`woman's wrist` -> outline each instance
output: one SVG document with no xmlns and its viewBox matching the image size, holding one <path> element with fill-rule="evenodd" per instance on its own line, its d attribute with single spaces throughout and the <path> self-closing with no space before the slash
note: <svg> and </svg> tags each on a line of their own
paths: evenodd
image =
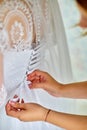
<svg viewBox="0 0 87 130">
<path fill-rule="evenodd" d="M 52 118 L 52 114 L 54 111 L 50 109 L 49 108 L 46 114 L 45 119 L 44 121 L 47 122 L 51 123 L 52 119 L 50 118 Z"/>
<path fill-rule="evenodd" d="M 68 84 L 61 84 L 60 91 L 59 89 L 60 95 L 60 97 L 67 97 L 68 95 L 68 87 L 69 89 Z"/>
<path fill-rule="evenodd" d="M 46 112 L 45 120 L 43 121 L 47 122 L 48 117 L 51 111 L 51 109 L 48 109 L 47 114 Z"/>
<path fill-rule="evenodd" d="M 59 97 L 63 97 L 63 90 L 65 86 L 64 84 L 58 83 L 58 87 L 56 88 L 58 88 L 56 92 L 57 92 L 57 96 Z"/>
</svg>

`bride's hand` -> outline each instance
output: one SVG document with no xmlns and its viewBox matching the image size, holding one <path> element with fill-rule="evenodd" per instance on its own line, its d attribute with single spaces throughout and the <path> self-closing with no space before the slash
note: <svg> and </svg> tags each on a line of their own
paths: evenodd
<svg viewBox="0 0 87 130">
<path fill-rule="evenodd" d="M 50 94 L 57 97 L 60 96 L 61 96 L 61 89 L 63 85 L 59 83 L 51 76 L 46 72 L 40 71 L 41 70 L 36 70 L 27 76 L 27 80 L 31 81 L 31 84 L 29 86 L 30 89 L 39 88 L 41 88 L 45 90 Z"/>
<path fill-rule="evenodd" d="M 48 109 L 45 108 L 38 104 L 34 103 L 21 103 L 15 102 L 17 103 L 11 102 L 13 103 L 7 103 L 6 106 L 6 113 L 9 117 L 10 116 L 17 118 L 22 121 L 27 121 L 25 122 L 30 121 L 44 121 L 47 113 Z"/>
</svg>

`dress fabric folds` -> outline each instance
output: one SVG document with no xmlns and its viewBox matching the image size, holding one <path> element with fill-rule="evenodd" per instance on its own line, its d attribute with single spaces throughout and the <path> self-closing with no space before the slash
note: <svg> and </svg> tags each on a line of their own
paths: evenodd
<svg viewBox="0 0 87 130">
<path fill-rule="evenodd" d="M 70 108 L 71 107 L 66 104 L 70 103 L 68 99 L 58 98 L 53 97 L 43 90 L 40 89 L 36 90 L 30 90 L 28 86 L 28 82 L 26 80 L 26 75 L 36 69 L 40 69 L 46 71 L 52 75 L 55 79 L 63 83 L 67 83 L 73 81 L 72 71 L 71 66 L 68 48 L 63 24 L 60 10 L 59 5 L 57 0 L 2 0 L 0 3 L 0 57 L 2 57 L 0 61 L 0 65 L 3 70 L 0 74 L 2 78 L 0 86 L 2 86 L 2 90 L 4 90 L 0 92 L 0 130 L 49 130 L 61 130 L 63 129 L 50 124 L 42 122 L 22 122 L 17 119 L 10 117 L 7 116 L 5 112 L 5 105 L 8 100 L 12 98 L 15 94 L 22 98 L 27 102 L 35 102 L 54 110 L 67 112 Z"/>
</svg>

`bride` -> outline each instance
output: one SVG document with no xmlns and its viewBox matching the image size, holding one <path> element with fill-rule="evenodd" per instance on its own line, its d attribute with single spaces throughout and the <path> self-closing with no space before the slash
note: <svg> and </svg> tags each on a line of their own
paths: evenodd
<svg viewBox="0 0 87 130">
<path fill-rule="evenodd" d="M 51 74 L 54 78 L 61 82 L 65 83 L 73 81 L 72 80 L 72 74 L 69 56 L 63 24 L 61 17 L 59 6 L 57 0 L 5 0 L 1 0 L 0 3 L 0 130 L 35 130 L 49 130 L 47 129 L 54 130 L 58 130 L 62 129 L 50 124 L 48 124 L 41 122 L 36 122 L 25 123 L 13 118 L 7 116 L 5 112 L 5 104 L 6 104 L 8 100 L 13 99 L 14 95 L 18 95 L 20 99 L 24 98 L 25 102 L 36 102 L 47 107 L 51 107 L 49 108 L 61 111 L 68 111 L 72 108 L 68 107 L 67 103 L 69 103 L 69 99 L 57 99 L 47 94 L 45 91 L 41 90 L 30 90 L 28 87 L 29 82 L 26 81 L 26 77 L 28 73 L 32 72 L 33 70 L 38 69 L 44 70 Z"/>
</svg>

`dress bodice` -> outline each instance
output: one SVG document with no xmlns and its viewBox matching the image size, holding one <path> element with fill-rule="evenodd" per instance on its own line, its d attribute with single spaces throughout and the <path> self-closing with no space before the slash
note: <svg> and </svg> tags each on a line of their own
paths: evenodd
<svg viewBox="0 0 87 130">
<path fill-rule="evenodd" d="M 0 52 L 2 52 L 3 56 L 3 61 L 4 65 L 3 69 L 4 73 L 4 85 L 6 89 L 7 94 L 6 101 L 11 98 L 16 94 L 23 99 L 28 102 L 31 101 L 39 103 L 43 105 L 44 106 L 57 110 L 57 108 L 59 108 L 65 110 L 65 107 L 66 108 L 62 99 L 57 100 L 44 91 L 42 90 L 30 90 L 28 87 L 27 83 L 25 79 L 26 70 L 28 69 L 27 66 L 31 66 L 35 69 L 42 69 L 46 71 L 51 74 L 54 78 L 58 79 L 58 80 L 66 82 L 72 80 L 72 76 L 71 67 L 69 59 L 68 49 L 65 36 L 63 25 L 62 21 L 58 4 L 58 0 L 5 0 L 0 0 Z M 40 123 L 28 123 L 26 124 L 17 120 L 13 118 L 13 119 L 8 117 L 5 112 L 3 108 L 1 112 L 0 110 L 1 119 L 0 117 L 0 130 L 5 130 L 9 129 L 18 130 L 28 130 L 26 129 L 35 130 L 33 129 L 41 130 L 45 129 L 46 130 L 50 129 L 51 130 L 59 130 L 59 128 L 57 128 L 53 127 L 48 124 Z M 35 53 L 31 53 L 35 51 L 35 50 L 39 53 L 36 53 L 36 57 L 31 57 L 32 55 L 35 56 Z M 36 61 L 35 63 L 33 60 L 34 58 Z M 39 51 L 38 48 L 42 48 Z M 40 47 L 37 45 L 41 45 Z M 28 62 L 31 61 L 30 63 Z"/>
<path fill-rule="evenodd" d="M 6 88 L 7 91 L 10 92 L 18 87 L 19 84 L 24 80 L 28 64 L 29 61 L 31 56 L 32 50 L 28 51 L 16 52 L 8 52 L 5 54 L 4 55 L 4 80 Z"/>
<path fill-rule="evenodd" d="M 32 51 L 36 47 L 37 41 L 40 42 L 40 18 L 38 13 L 37 17 L 38 16 L 37 18 L 36 15 L 34 11 L 36 5 L 37 7 L 38 5 L 37 0 L 36 1 L 32 0 L 33 1 L 29 0 L 2 0 L 0 3 L 0 52 L 2 52 L 4 56 L 3 55 L 4 70 L 3 68 L 4 76 L 4 85 L 8 94 L 12 92 L 11 91 L 16 89 L 24 79 L 29 63 Z M 40 57 L 39 60 L 40 62 Z"/>
</svg>

